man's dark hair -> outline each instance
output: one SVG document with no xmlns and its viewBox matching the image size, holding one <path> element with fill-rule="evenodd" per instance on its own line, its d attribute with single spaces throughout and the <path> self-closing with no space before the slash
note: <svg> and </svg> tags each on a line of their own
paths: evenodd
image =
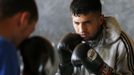
<svg viewBox="0 0 134 75">
<path fill-rule="evenodd" d="M 26 11 L 30 13 L 30 20 L 29 18 L 30 21 L 33 20 L 37 21 L 38 19 L 38 12 L 37 7 L 35 1 L 36 0 L 0 0 L 0 20 L 5 19 L 11 17 L 20 12 L 22 12 Z"/>
<path fill-rule="evenodd" d="M 100 0 L 72 0 L 71 4 L 70 5 L 70 9 L 72 14 L 75 15 L 83 14 L 87 14 L 91 12 L 96 12 L 101 13 L 102 11 L 102 6 Z"/>
</svg>

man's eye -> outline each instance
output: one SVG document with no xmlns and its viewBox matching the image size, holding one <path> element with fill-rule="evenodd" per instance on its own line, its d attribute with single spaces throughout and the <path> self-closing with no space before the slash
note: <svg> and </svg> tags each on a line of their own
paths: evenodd
<svg viewBox="0 0 134 75">
<path fill-rule="evenodd" d="M 75 22 L 76 25 L 79 25 L 79 22 Z"/>
<path fill-rule="evenodd" d="M 84 25 L 91 25 L 91 22 L 85 22 Z"/>
<path fill-rule="evenodd" d="M 91 24 L 91 21 L 87 21 L 87 22 L 84 23 L 86 24 Z"/>
</svg>

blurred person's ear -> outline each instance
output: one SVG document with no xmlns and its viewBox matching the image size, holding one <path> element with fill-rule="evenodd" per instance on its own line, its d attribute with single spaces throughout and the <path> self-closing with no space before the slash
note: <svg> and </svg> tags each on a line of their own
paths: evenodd
<svg viewBox="0 0 134 75">
<path fill-rule="evenodd" d="M 30 13 L 26 12 L 20 12 L 19 17 L 18 26 L 23 27 L 29 23 L 29 21 Z"/>
</svg>

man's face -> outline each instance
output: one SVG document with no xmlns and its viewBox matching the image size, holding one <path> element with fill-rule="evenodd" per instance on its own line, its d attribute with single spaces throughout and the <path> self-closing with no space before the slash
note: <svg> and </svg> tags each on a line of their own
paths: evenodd
<svg viewBox="0 0 134 75">
<path fill-rule="evenodd" d="M 76 32 L 77 33 L 81 35 L 81 37 L 82 37 L 86 40 L 90 40 L 94 39 L 94 38 L 99 30 L 103 22 L 103 15 L 100 15 L 96 13 L 91 13 L 84 15 L 85 14 L 73 15 L 72 14 L 72 19 L 74 28 Z"/>
</svg>

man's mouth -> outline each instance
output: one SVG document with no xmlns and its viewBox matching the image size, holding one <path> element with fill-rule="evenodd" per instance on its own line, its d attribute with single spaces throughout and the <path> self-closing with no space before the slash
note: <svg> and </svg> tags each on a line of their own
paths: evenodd
<svg viewBox="0 0 134 75">
<path fill-rule="evenodd" d="M 80 36 L 85 40 L 91 39 L 90 38 L 89 36 L 88 33 L 81 33 Z"/>
<path fill-rule="evenodd" d="M 87 34 L 86 33 L 82 33 L 81 35 L 80 33 L 81 37 L 86 38 L 87 36 Z"/>
</svg>

